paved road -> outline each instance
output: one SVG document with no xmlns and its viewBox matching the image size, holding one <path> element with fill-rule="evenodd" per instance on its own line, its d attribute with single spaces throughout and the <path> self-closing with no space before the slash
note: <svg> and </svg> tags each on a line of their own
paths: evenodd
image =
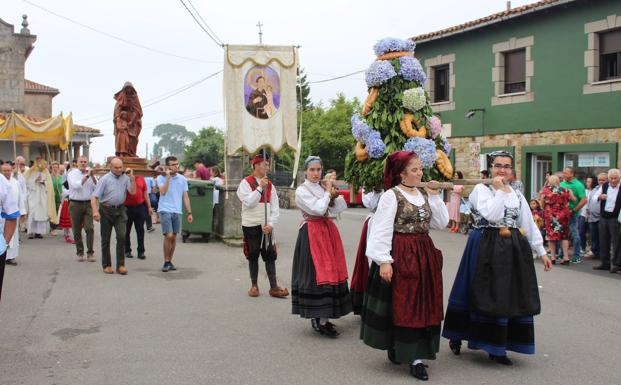
<svg viewBox="0 0 621 385">
<path fill-rule="evenodd" d="M 218 243 L 179 243 L 176 256 L 177 272 L 161 273 L 161 236 L 157 233 L 147 234 L 147 257 L 146 261 L 128 260 L 129 276 L 103 275 L 99 264 L 73 261 L 73 250 L 56 238 L 24 241 L 18 267 L 8 267 L 0 313 L 0 384 L 132 384 L 402 384 L 415 382 L 404 365 L 397 367 L 388 363 L 384 352 L 365 347 L 358 339 L 359 318 L 351 315 L 335 322 L 343 333 L 338 340 L 329 340 L 312 333 L 309 322 L 290 315 L 290 301 L 275 299 L 266 295 L 268 285 L 262 265 L 260 279 L 261 297 L 253 299 L 245 295 L 249 286 L 246 261 L 241 257 L 241 250 Z M 537 264 L 544 313 L 536 318 L 537 355 L 531 356 L 513 355 L 514 367 L 500 367 L 488 361 L 483 353 L 466 351 L 459 357 L 452 356 L 444 340 L 438 359 L 429 363 L 431 384 L 620 384 L 619 361 L 621 354 L 621 276 L 591 271 L 592 261 L 580 266 L 557 267 L 550 273 L 542 273 L 541 265 Z M 277 230 L 280 256 L 277 265 L 280 280 L 288 286 L 299 212 L 283 210 Z M 455 274 L 465 241 L 465 236 L 434 231 L 432 237 L 445 256 L 444 279 L 446 298 Z M 365 210 L 355 209 L 344 213 L 339 224 L 351 268 Z"/>
</svg>

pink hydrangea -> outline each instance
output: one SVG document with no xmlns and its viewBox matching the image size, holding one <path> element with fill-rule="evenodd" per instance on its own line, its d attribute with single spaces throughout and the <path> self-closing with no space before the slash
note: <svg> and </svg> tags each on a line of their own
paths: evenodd
<svg viewBox="0 0 621 385">
<path fill-rule="evenodd" d="M 431 132 L 431 136 L 434 140 L 442 131 L 442 125 L 441 120 L 436 116 L 432 116 L 428 121 L 428 128 L 429 128 Z"/>
</svg>

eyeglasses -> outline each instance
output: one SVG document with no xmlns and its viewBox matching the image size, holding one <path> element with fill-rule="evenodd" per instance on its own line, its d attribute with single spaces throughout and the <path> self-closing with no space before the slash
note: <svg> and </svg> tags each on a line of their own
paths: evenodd
<svg viewBox="0 0 621 385">
<path fill-rule="evenodd" d="M 504 164 L 493 164 L 493 168 L 499 169 L 503 169 L 508 170 L 512 169 L 512 165 L 508 164 L 502 165 Z"/>
</svg>

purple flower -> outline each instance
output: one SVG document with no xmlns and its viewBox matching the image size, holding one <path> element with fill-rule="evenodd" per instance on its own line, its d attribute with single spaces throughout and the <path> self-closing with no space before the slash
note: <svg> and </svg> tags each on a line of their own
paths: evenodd
<svg viewBox="0 0 621 385">
<path fill-rule="evenodd" d="M 388 37 L 380 40 L 375 44 L 373 48 L 376 55 L 379 56 L 384 54 L 388 52 L 405 51 L 414 51 L 416 44 L 410 40 L 406 40 L 395 38 Z"/>
<path fill-rule="evenodd" d="M 448 155 L 450 152 L 452 148 L 451 144 L 448 141 L 446 137 L 442 136 L 441 137 L 443 145 L 443 146 L 442 150 Z"/>
<path fill-rule="evenodd" d="M 359 114 L 354 114 L 351 119 L 352 129 L 352 134 L 358 142 L 365 143 L 368 137 L 372 130 L 371 129 L 360 116 Z"/>
<path fill-rule="evenodd" d="M 420 63 L 416 58 L 409 56 L 404 56 L 399 58 L 400 64 L 400 75 L 405 79 L 411 81 L 416 81 L 422 86 L 426 80 L 426 75 Z"/>
<path fill-rule="evenodd" d="M 428 121 L 427 127 L 430 129 L 432 139 L 435 139 L 442 131 L 442 125 L 441 120 L 436 116 L 432 116 Z"/>
<path fill-rule="evenodd" d="M 365 75 L 367 86 L 370 88 L 379 86 L 397 75 L 392 65 L 389 61 L 382 60 L 373 62 L 367 70 Z"/>
<path fill-rule="evenodd" d="M 381 158 L 384 154 L 386 148 L 385 144 L 382 139 L 380 133 L 377 131 L 372 131 L 367 138 L 367 140 L 365 143 L 367 151 L 370 157 L 376 159 Z"/>
<path fill-rule="evenodd" d="M 407 140 L 403 148 L 404 150 L 413 152 L 417 155 L 421 162 L 423 168 L 429 168 L 433 166 L 437 158 L 436 147 L 435 142 L 429 139 L 425 139 L 420 137 L 414 137 Z"/>
</svg>

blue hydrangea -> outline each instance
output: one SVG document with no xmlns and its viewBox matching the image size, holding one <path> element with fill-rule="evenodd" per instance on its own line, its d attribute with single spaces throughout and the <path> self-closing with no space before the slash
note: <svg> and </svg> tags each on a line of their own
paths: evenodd
<svg viewBox="0 0 621 385">
<path fill-rule="evenodd" d="M 452 148 L 451 144 L 448 141 L 446 137 L 442 136 L 443 147 L 443 151 L 448 155 L 450 152 Z"/>
<path fill-rule="evenodd" d="M 390 62 L 390 61 L 382 60 L 378 61 L 375 61 L 367 70 L 365 74 L 366 82 L 368 87 L 376 87 L 381 85 L 397 75 L 397 74 Z"/>
<path fill-rule="evenodd" d="M 375 44 L 373 48 L 376 55 L 379 56 L 389 52 L 404 51 L 414 51 L 416 44 L 410 40 L 406 40 L 395 38 L 388 37 L 380 40 Z"/>
<path fill-rule="evenodd" d="M 400 64 L 400 75 L 405 79 L 411 81 L 417 81 L 422 86 L 426 80 L 426 75 L 419 61 L 415 58 L 411 56 L 404 56 L 399 58 Z"/>
<path fill-rule="evenodd" d="M 359 114 L 354 114 L 351 119 L 352 130 L 351 130 L 354 137 L 358 142 L 365 143 L 369 134 L 370 134 L 372 130 L 360 116 Z"/>
<path fill-rule="evenodd" d="M 375 159 L 382 158 L 385 152 L 386 146 L 381 137 L 380 133 L 377 131 L 372 131 L 369 135 L 365 143 L 367 151 L 370 157 Z"/>
<path fill-rule="evenodd" d="M 437 158 L 436 147 L 435 142 L 431 140 L 419 137 L 415 137 L 407 140 L 403 148 L 404 150 L 413 152 L 417 155 L 421 162 L 423 168 L 429 168 L 433 166 Z"/>
</svg>

